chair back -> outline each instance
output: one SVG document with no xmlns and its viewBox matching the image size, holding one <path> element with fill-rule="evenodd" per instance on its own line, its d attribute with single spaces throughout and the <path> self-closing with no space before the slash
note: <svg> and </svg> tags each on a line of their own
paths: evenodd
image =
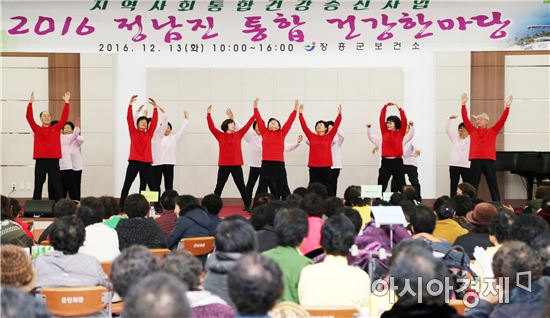
<svg viewBox="0 0 550 318">
<path fill-rule="evenodd" d="M 163 257 L 170 252 L 170 250 L 166 248 L 153 248 L 149 250 L 159 259 L 165 258 Z"/>
<path fill-rule="evenodd" d="M 205 255 L 211 253 L 214 249 L 214 244 L 215 238 L 212 236 L 208 236 L 206 237 L 199 237 L 185 238 L 180 241 L 181 246 L 186 250 L 190 252 L 192 255 L 197 256 Z"/>
<path fill-rule="evenodd" d="M 46 240 L 44 240 L 40 242 L 39 245 L 46 246 L 51 246 L 51 245 L 50 241 Z"/>
<path fill-rule="evenodd" d="M 43 301 L 48 309 L 54 316 L 63 317 L 70 317 L 85 316 L 97 313 L 107 308 L 109 317 L 111 316 L 111 294 L 105 286 L 85 286 L 83 287 L 45 288 L 40 290 L 37 297 Z"/>
<path fill-rule="evenodd" d="M 101 261 L 101 266 L 103 270 L 103 271 L 108 277 L 110 276 L 110 272 L 112 263 L 111 261 L 103 261 L 102 263 Z"/>
<path fill-rule="evenodd" d="M 303 306 L 304 309 L 309 313 L 312 318 L 316 317 L 331 318 L 353 318 L 355 314 L 359 312 L 356 308 L 352 307 L 334 307 L 330 306 L 316 307 L 311 307 Z"/>
</svg>

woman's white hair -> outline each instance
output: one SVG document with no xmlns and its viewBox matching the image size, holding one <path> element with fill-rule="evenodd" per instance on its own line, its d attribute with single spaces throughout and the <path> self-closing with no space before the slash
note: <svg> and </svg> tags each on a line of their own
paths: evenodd
<svg viewBox="0 0 550 318">
<path fill-rule="evenodd" d="M 487 113 L 483 112 L 481 113 L 476 117 L 486 119 L 488 121 L 490 120 L 489 115 Z"/>
</svg>

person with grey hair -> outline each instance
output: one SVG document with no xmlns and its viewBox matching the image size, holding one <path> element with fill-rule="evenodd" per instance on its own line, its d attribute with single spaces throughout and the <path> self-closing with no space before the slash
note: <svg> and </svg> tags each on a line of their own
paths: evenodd
<svg viewBox="0 0 550 318">
<path fill-rule="evenodd" d="M 534 249 L 525 243 L 517 241 L 504 242 L 493 258 L 492 267 L 498 285 L 494 289 L 499 293 L 496 295 L 486 292 L 487 296 L 481 293 L 479 304 L 465 313 L 465 316 L 470 318 L 503 317 L 545 317 L 546 301 L 550 296 L 550 277 L 542 275 L 542 265 L 541 258 Z M 499 303 L 499 294 L 505 301 Z"/>
<path fill-rule="evenodd" d="M 410 317 L 439 317 L 456 318 L 461 317 L 454 308 L 445 303 L 445 291 L 433 292 L 434 288 L 437 289 L 437 284 L 432 284 L 433 281 L 437 281 L 444 285 L 446 279 L 449 275 L 449 270 L 442 260 L 435 257 L 427 244 L 419 241 L 408 240 L 399 244 L 396 248 L 391 261 L 390 273 L 390 279 L 393 279 L 398 296 L 398 300 L 389 311 L 384 312 L 381 317 L 383 318 Z"/>
<path fill-rule="evenodd" d="M 484 174 L 491 194 L 492 201 L 500 201 L 500 195 L 497 180 L 495 167 L 496 153 L 496 140 L 497 136 L 504 125 L 508 116 L 513 97 L 509 96 L 505 103 L 505 108 L 500 118 L 493 126 L 489 127 L 489 117 L 486 113 L 482 113 L 477 116 L 472 116 L 476 122 L 476 127 L 470 121 L 466 107 L 468 97 L 465 92 L 461 97 L 462 106 L 461 109 L 462 118 L 466 129 L 470 135 L 470 143 L 469 158 L 471 163 L 470 167 L 471 179 L 472 185 L 477 189 L 479 186 L 482 172 Z"/>
</svg>

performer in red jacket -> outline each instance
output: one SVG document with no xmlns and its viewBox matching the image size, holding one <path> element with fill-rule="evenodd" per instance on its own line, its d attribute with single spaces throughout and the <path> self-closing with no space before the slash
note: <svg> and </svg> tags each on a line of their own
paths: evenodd
<svg viewBox="0 0 550 318">
<path fill-rule="evenodd" d="M 154 182 L 152 166 L 151 167 L 152 159 L 151 141 L 158 122 L 158 111 L 156 102 L 151 98 L 148 99 L 153 108 L 153 115 L 150 123 L 148 123 L 147 117 L 143 116 L 138 118 L 136 122 L 137 128 L 134 124 L 132 107 L 132 103 L 136 100 L 138 95 L 132 96 L 128 107 L 127 116 L 127 121 L 130 137 L 130 152 L 128 160 L 128 164 L 125 178 L 120 198 L 120 207 L 123 208 L 125 200 L 132 184 L 138 174 L 145 180 L 151 191 L 159 191 L 158 185 Z"/>
<path fill-rule="evenodd" d="M 62 97 L 65 102 L 60 121 L 51 126 L 51 114 L 47 111 L 40 112 L 41 127 L 36 123 L 33 117 L 33 110 L 32 105 L 35 99 L 33 91 L 27 107 L 26 118 L 34 134 L 34 138 L 33 159 L 35 159 L 34 185 L 33 200 L 41 200 L 43 185 L 46 179 L 46 174 L 52 183 L 54 193 L 52 197 L 56 201 L 60 199 L 62 194 L 59 161 L 62 155 L 60 138 L 61 130 L 68 118 L 70 106 L 69 107 L 70 92 L 66 92 Z"/>
<path fill-rule="evenodd" d="M 299 103 L 296 99 L 294 109 L 285 123 L 281 128 L 280 122 L 274 118 L 269 118 L 267 126 L 263 120 L 257 107 L 259 99 L 257 97 L 254 102 L 254 112 L 256 121 L 262 137 L 262 164 L 260 174 L 260 179 L 257 192 L 258 194 L 267 192 L 268 187 L 276 199 L 282 198 L 283 199 L 290 195 L 288 185 L 284 159 L 284 140 L 289 131 L 296 116 L 299 107 Z"/>
<path fill-rule="evenodd" d="M 219 145 L 219 152 L 217 181 L 214 193 L 221 197 L 221 194 L 230 174 L 231 174 L 243 200 L 245 209 L 250 209 L 250 201 L 246 193 L 246 188 L 242 169 L 243 161 L 241 143 L 244 136 L 254 121 L 253 115 L 246 124 L 240 129 L 236 131 L 234 119 L 227 119 L 222 122 L 221 127 L 221 131 L 216 128 L 211 116 L 212 104 L 207 108 L 207 121 L 209 129 L 217 140 Z"/>
<path fill-rule="evenodd" d="M 382 137 L 382 154 L 381 166 L 379 170 L 378 184 L 382 186 L 384 192 L 391 176 L 397 182 L 392 182 L 391 189 L 392 192 L 400 192 L 405 184 L 403 160 L 403 139 L 406 134 L 407 118 L 403 109 L 397 104 L 391 102 L 384 105 L 381 111 L 379 120 Z M 393 116 L 389 116 L 386 120 L 386 112 L 388 106 L 395 106 L 399 111 L 401 117 Z"/>
<path fill-rule="evenodd" d="M 470 135 L 470 142 L 469 159 L 471 163 L 470 169 L 472 184 L 477 190 L 479 185 L 482 173 L 484 174 L 488 184 L 492 200 L 498 202 L 500 198 L 495 167 L 496 153 L 496 138 L 500 131 L 503 127 L 509 114 L 509 110 L 513 100 L 513 96 L 509 96 L 505 104 L 504 110 L 500 118 L 493 127 L 489 127 L 489 117 L 485 112 L 477 116 L 472 116 L 476 122 L 476 127 L 470 121 L 466 107 L 468 96 L 464 93 L 461 97 L 462 106 L 461 109 L 462 118 L 466 129 Z"/>
<path fill-rule="evenodd" d="M 302 103 L 299 108 L 299 118 L 301 126 L 309 142 L 309 158 L 308 162 L 309 172 L 309 183 L 318 182 L 325 185 L 327 187 L 328 193 L 332 193 L 336 192 L 333 188 L 331 167 L 333 163 L 332 160 L 332 143 L 335 137 L 342 119 L 342 108 L 340 104 L 338 110 L 338 114 L 331 131 L 327 132 L 328 128 L 325 122 L 321 120 L 316 123 L 315 126 L 316 133 L 314 133 L 308 128 L 303 115 L 303 110 L 304 106 Z"/>
</svg>

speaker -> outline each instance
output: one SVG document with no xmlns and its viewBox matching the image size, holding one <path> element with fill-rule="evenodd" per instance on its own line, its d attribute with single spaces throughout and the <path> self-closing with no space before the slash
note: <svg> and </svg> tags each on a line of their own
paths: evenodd
<svg viewBox="0 0 550 318">
<path fill-rule="evenodd" d="M 25 202 L 24 213 L 24 217 L 53 217 L 53 208 L 56 201 L 50 200 L 28 200 Z"/>
</svg>

